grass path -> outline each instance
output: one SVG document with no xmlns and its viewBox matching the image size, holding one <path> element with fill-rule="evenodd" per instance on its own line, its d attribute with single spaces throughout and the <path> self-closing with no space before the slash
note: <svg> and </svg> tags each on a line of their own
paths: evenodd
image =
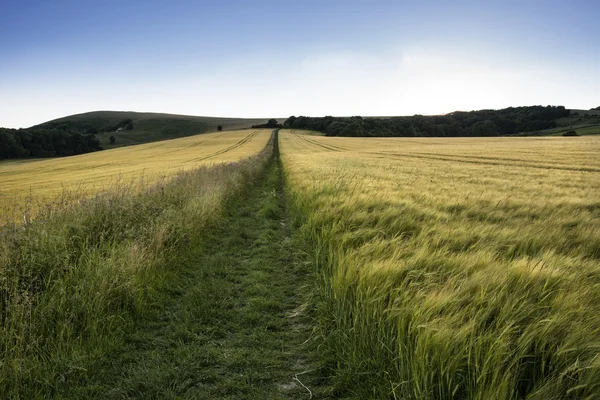
<svg viewBox="0 0 600 400">
<path fill-rule="evenodd" d="M 295 249 L 287 221 L 280 163 L 276 148 L 276 159 L 265 173 L 265 177 L 231 205 L 228 213 L 217 227 L 205 233 L 199 245 L 193 247 L 181 262 L 184 272 L 179 279 L 163 291 L 161 300 L 150 306 L 147 315 L 137 325 L 135 332 L 128 337 L 126 345 L 91 374 L 93 378 L 80 387 L 71 387 L 64 397 L 74 398 L 213 399 L 306 399 L 323 398 L 318 389 L 320 381 L 314 361 L 315 355 L 308 345 L 312 323 L 303 308 L 306 300 L 307 285 L 312 283 L 311 269 Z"/>
</svg>

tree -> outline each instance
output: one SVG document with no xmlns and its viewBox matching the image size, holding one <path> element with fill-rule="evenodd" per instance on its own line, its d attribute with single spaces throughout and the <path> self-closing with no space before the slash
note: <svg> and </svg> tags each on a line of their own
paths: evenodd
<svg viewBox="0 0 600 400">
<path fill-rule="evenodd" d="M 340 136 L 341 134 L 345 129 L 347 124 L 343 122 L 339 121 L 338 121 L 331 123 L 327 128 L 326 132 L 326 136 Z"/>
<path fill-rule="evenodd" d="M 296 121 L 296 117 L 294 116 L 290 116 L 284 123 L 284 127 L 288 127 L 288 128 L 293 126 L 294 122 Z"/>
<path fill-rule="evenodd" d="M 116 137 L 114 136 L 110 136 L 109 140 L 111 145 L 114 145 L 116 142 Z"/>
<path fill-rule="evenodd" d="M 345 126 L 343 130 L 341 131 L 340 136 L 355 137 L 359 137 L 364 136 L 364 127 L 363 123 L 362 118 L 357 118 L 353 117 L 351 122 Z"/>
<path fill-rule="evenodd" d="M 217 127 L 217 131 L 222 131 L 223 129 L 222 125 L 218 125 Z"/>
<path fill-rule="evenodd" d="M 472 129 L 473 136 L 498 136 L 498 127 L 493 121 L 489 120 L 484 121 L 480 121 L 473 124 L 471 129 Z"/>
</svg>

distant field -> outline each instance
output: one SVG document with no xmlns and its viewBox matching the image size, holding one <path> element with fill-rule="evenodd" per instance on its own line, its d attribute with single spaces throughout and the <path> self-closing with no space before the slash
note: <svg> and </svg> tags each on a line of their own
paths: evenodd
<svg viewBox="0 0 600 400">
<path fill-rule="evenodd" d="M 320 352 L 329 356 L 339 386 L 347 388 L 358 398 L 578 399 L 600 397 L 600 313 L 600 137 L 470 138 L 336 138 L 307 135 L 311 132 L 284 130 L 280 132 L 280 149 L 292 196 L 304 224 L 303 229 L 319 262 L 322 278 L 320 312 L 325 343 Z"/>
<path fill-rule="evenodd" d="M 35 210 L 49 202 L 72 201 L 103 190 L 109 190 L 112 186 L 130 183 L 134 179 L 138 184 L 142 179 L 146 184 L 201 165 L 235 161 L 257 154 L 264 148 L 271 134 L 271 130 L 243 130 L 213 133 L 86 154 L 77 156 L 33 161 L 8 161 L 0 162 L 0 211 L 2 222 L 9 216 L 22 215 L 25 209 Z"/>
<path fill-rule="evenodd" d="M 579 110 L 573 109 L 571 112 L 571 116 L 558 119 L 557 121 L 557 127 L 537 132 L 542 135 L 561 136 L 567 131 L 574 130 L 580 135 L 593 135 L 600 134 L 600 110 Z"/>
<path fill-rule="evenodd" d="M 267 122 L 267 118 L 255 119 L 207 117 L 156 113 L 148 113 L 113 111 L 97 111 L 69 116 L 46 122 L 39 126 L 46 127 L 67 122 L 86 129 L 93 128 L 99 131 L 98 137 L 103 148 L 107 149 L 182 137 L 208 132 L 213 132 L 217 130 L 217 126 L 221 125 L 224 130 L 233 130 L 246 128 Z M 111 131 L 104 132 L 104 128 L 118 123 L 129 118 L 133 121 L 134 129 L 117 132 Z M 115 136 L 116 140 L 114 145 L 110 144 L 110 136 Z"/>
<path fill-rule="evenodd" d="M 577 132 L 577 134 L 581 136 L 594 135 L 600 135 L 600 124 L 588 126 L 585 125 L 575 126 L 572 128 L 555 128 L 550 135 L 555 136 L 562 136 L 565 132 L 573 130 Z"/>
</svg>

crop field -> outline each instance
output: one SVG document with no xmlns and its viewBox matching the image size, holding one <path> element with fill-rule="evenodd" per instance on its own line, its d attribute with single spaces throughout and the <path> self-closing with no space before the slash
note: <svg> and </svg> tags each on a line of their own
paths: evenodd
<svg viewBox="0 0 600 400">
<path fill-rule="evenodd" d="M 262 176 L 272 155 L 272 136 L 267 129 L 211 134 L 60 159 L 4 164 L 1 170 L 2 190 L 14 195 L 20 186 L 31 186 L 34 195 L 42 194 L 50 198 L 60 192 L 62 185 L 74 185 L 86 180 L 97 185 L 79 194 L 91 193 L 114 174 L 137 179 L 142 173 L 148 182 L 166 175 L 166 180 L 142 187 L 135 185 L 118 185 L 105 192 L 81 200 L 79 205 L 61 208 L 43 217 L 0 226 L 0 355 L 0 392 L 3 398 L 99 398 L 98 393 L 74 394 L 74 386 L 84 386 L 106 358 L 116 363 L 114 351 L 123 352 L 125 334 L 132 334 L 136 322 L 166 303 L 164 291 L 181 294 L 180 285 L 185 283 L 183 270 L 204 273 L 204 269 L 185 265 L 192 249 L 198 253 L 207 232 L 223 214 L 228 203 L 240 197 L 249 183 Z M 173 324 L 166 320 L 165 332 L 173 332 Z M 114 389 L 115 377 L 106 384 Z M 199 301 L 205 297 L 205 292 L 198 292 Z M 180 321 L 179 333 L 187 327 Z M 118 368 L 119 374 L 128 369 L 123 366 Z"/>
<path fill-rule="evenodd" d="M 329 138 L 302 131 L 282 130 L 280 136 L 281 159 L 300 228 L 314 254 L 320 274 L 320 330 L 326 342 L 322 350 L 335 372 L 337 386 L 352 391 L 357 398 L 466 399 L 593 399 L 600 395 L 600 137 L 473 138 Z"/>
<path fill-rule="evenodd" d="M 236 161 L 257 154 L 264 149 L 271 134 L 271 130 L 241 130 L 205 134 L 132 147 L 108 150 L 71 157 L 29 161 L 8 161 L 0 162 L 0 213 L 3 217 L 1 222 L 19 217 L 25 213 L 32 213 L 52 203 L 59 208 L 63 203 L 75 200 L 125 184 L 149 184 L 174 175 L 179 172 L 196 168 L 202 165 Z"/>
<path fill-rule="evenodd" d="M 372 138 L 328 137 L 310 131 L 265 129 L 213 133 L 57 159 L 0 162 L 0 207 L 4 223 L 21 215 L 19 223 L 0 226 L 0 391 L 9 398 L 101 398 L 109 396 L 145 398 L 301 398 L 522 400 L 595 399 L 600 397 L 600 212 L 600 136 L 566 137 L 424 138 Z M 22 219 L 49 204 L 57 210 L 40 218 Z"/>
</svg>

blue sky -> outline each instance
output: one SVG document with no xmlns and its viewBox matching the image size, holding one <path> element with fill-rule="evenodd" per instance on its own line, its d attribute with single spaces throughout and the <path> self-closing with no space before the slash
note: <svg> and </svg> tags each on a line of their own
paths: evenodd
<svg viewBox="0 0 600 400">
<path fill-rule="evenodd" d="M 236 117 L 286 117 L 290 115 L 394 115 L 431 114 L 515 105 L 552 104 L 582 109 L 600 106 L 600 2 L 591 0 L 451 1 L 233 1 L 19 0 L 1 0 L 0 11 L 0 127 L 26 127 L 61 116 L 96 110 L 125 110 Z"/>
</svg>

